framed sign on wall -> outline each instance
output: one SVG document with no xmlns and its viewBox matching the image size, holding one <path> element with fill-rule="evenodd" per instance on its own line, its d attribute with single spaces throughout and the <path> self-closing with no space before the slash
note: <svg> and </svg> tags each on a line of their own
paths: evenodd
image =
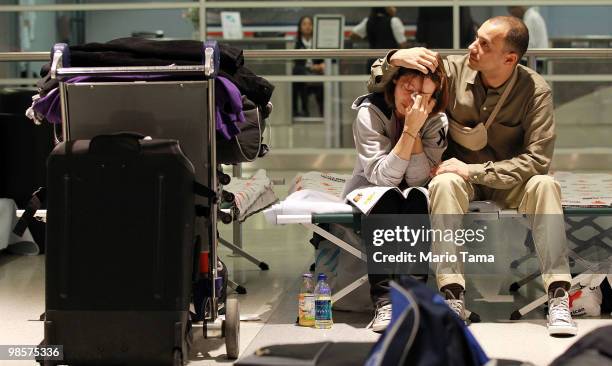
<svg viewBox="0 0 612 366">
<path fill-rule="evenodd" d="M 314 15 L 314 23 L 313 48 L 318 49 L 342 49 L 344 44 L 344 24 L 345 20 L 344 15 L 331 15 L 323 14 L 323 15 Z"/>
</svg>

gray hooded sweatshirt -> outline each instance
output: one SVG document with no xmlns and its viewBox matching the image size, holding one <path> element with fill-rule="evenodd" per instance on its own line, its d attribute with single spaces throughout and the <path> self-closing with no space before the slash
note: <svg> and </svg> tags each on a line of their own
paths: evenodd
<svg viewBox="0 0 612 366">
<path fill-rule="evenodd" d="M 382 93 L 373 93 L 356 98 L 351 108 L 357 111 L 357 116 L 353 124 L 353 133 L 357 156 L 352 178 L 347 182 L 343 193 L 343 197 L 355 189 L 371 186 L 399 186 L 403 180 L 410 186 L 423 186 L 428 182 L 431 168 L 440 163 L 442 155 L 447 146 L 447 138 L 448 120 L 444 113 L 433 115 L 425 122 L 420 132 L 423 146 L 423 152 L 418 154 L 412 154 L 410 160 L 404 160 L 391 151 L 402 132 L 402 124 L 397 122 L 392 109 L 387 106 Z"/>
</svg>

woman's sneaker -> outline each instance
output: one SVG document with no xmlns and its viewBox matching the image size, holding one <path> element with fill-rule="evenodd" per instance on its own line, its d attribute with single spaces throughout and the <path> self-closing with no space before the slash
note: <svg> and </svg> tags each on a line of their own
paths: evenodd
<svg viewBox="0 0 612 366">
<path fill-rule="evenodd" d="M 372 329 L 374 332 L 381 333 L 385 331 L 390 322 L 392 313 L 392 309 L 391 304 L 385 304 L 387 305 L 377 306 L 374 317 L 371 324 Z"/>
<path fill-rule="evenodd" d="M 466 314 L 464 302 L 464 291 L 460 291 L 458 298 L 454 295 L 452 291 L 448 289 L 444 290 L 445 301 L 448 306 L 467 324 L 466 319 Z"/>
<path fill-rule="evenodd" d="M 577 326 L 571 317 L 568 292 L 561 287 L 555 289 L 553 294 L 549 293 L 548 312 L 548 322 L 547 326 L 550 336 L 573 336 L 577 334 Z"/>
</svg>

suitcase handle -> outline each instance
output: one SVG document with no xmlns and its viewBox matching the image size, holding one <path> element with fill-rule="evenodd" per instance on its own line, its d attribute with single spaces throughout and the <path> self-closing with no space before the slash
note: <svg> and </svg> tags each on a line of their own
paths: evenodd
<svg viewBox="0 0 612 366">
<path fill-rule="evenodd" d="M 107 154 L 112 153 L 135 154 L 139 154 L 141 150 L 140 140 L 144 139 L 147 136 L 134 132 L 118 132 L 118 133 L 99 135 L 92 138 L 89 147 L 89 153 L 96 153 Z"/>
</svg>

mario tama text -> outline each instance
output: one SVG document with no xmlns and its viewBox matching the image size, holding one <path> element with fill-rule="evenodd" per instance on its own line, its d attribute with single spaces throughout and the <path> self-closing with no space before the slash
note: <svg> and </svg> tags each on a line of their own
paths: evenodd
<svg viewBox="0 0 612 366">
<path fill-rule="evenodd" d="M 458 226 L 454 217 L 446 217 L 442 221 L 448 224 L 445 229 L 445 225 L 432 226 L 429 215 L 371 215 L 362 220 L 362 238 L 369 258 L 368 263 L 370 273 L 384 273 L 391 270 L 395 273 L 419 274 L 426 273 L 428 265 L 436 263 L 495 263 L 495 255 L 489 251 L 486 244 L 487 236 L 487 225 L 470 225 L 464 226 L 462 221 Z M 432 243 L 443 243 L 439 250 L 432 251 Z"/>
<path fill-rule="evenodd" d="M 452 263 L 456 262 L 473 263 L 495 263 L 495 256 L 492 254 L 471 254 L 466 251 L 461 251 L 456 254 L 445 252 L 441 254 L 434 254 L 430 251 L 426 252 L 411 253 L 406 251 L 395 254 L 385 254 L 379 251 L 373 253 L 372 260 L 376 263 Z"/>
</svg>

